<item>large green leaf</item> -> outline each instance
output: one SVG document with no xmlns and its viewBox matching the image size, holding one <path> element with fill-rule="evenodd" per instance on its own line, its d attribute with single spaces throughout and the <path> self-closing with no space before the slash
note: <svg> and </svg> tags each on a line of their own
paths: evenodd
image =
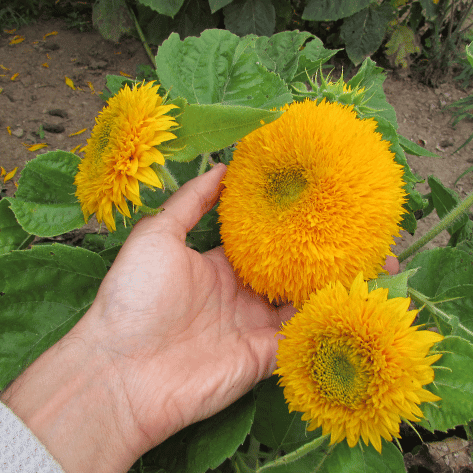
<svg viewBox="0 0 473 473">
<path fill-rule="evenodd" d="M 16 220 L 15 216 L 9 207 L 9 203 L 6 199 L 0 200 L 0 255 L 6 253 L 12 250 L 21 249 L 31 242 L 33 237 L 23 230 Z"/>
<path fill-rule="evenodd" d="M 304 43 L 310 38 L 315 38 L 312 34 L 307 32 L 291 31 L 286 31 L 273 35 L 271 38 L 264 36 L 257 38 L 254 44 L 255 50 L 260 60 L 260 64 L 270 71 L 277 73 L 283 79 L 287 82 L 291 82 L 298 68 L 299 58 L 301 54 Z"/>
<path fill-rule="evenodd" d="M 31 234 L 43 237 L 49 237 L 59 235 L 80 227 L 84 225 L 84 218 L 75 194 L 76 189 L 73 183 L 80 158 L 74 154 L 62 151 L 53 151 L 39 156 L 26 164 L 19 181 L 19 186 L 15 196 L 7 199 L 16 218 L 24 230 Z"/>
<path fill-rule="evenodd" d="M 321 437 L 321 428 L 310 432 L 306 430 L 307 423 L 301 420 L 302 414 L 297 412 L 289 413 L 288 406 L 285 400 L 282 387 L 277 384 L 278 376 L 274 376 L 262 382 L 255 388 L 256 402 L 256 411 L 252 433 L 260 443 L 277 450 L 281 449 L 287 452 L 291 452 L 299 448 L 308 442 Z"/>
<path fill-rule="evenodd" d="M 369 116 L 380 117 L 390 122 L 396 132 L 398 126 L 397 124 L 396 113 L 393 106 L 387 102 L 386 96 L 384 92 L 383 85 L 386 75 L 381 67 L 376 66 L 376 63 L 369 58 L 366 58 L 355 76 L 346 83 L 353 88 L 358 87 L 362 87 L 366 90 L 365 95 L 368 99 L 366 105 L 375 111 Z"/>
<path fill-rule="evenodd" d="M 455 208 L 461 201 L 456 192 L 444 186 L 440 180 L 434 176 L 428 176 L 428 183 L 431 189 L 431 195 L 434 207 L 440 219 L 444 218 L 447 214 Z M 457 232 L 460 228 L 465 226 L 469 221 L 471 226 L 473 226 L 470 221 L 467 214 L 463 214 L 446 230 L 452 235 Z"/>
<path fill-rule="evenodd" d="M 346 46 L 347 53 L 351 61 L 356 65 L 360 64 L 367 56 L 370 56 L 378 50 L 382 43 L 387 27 L 393 16 L 393 8 L 389 2 L 383 2 L 381 5 L 373 4 L 366 8 L 345 19 L 341 28 L 340 34 Z"/>
<path fill-rule="evenodd" d="M 255 129 L 261 126 L 262 122 L 268 123 L 279 117 L 282 112 L 278 111 L 270 111 L 247 107 L 216 104 L 206 105 L 194 105 L 186 105 L 183 112 L 178 118 L 179 128 L 174 131 L 176 138 L 170 142 L 169 146 L 176 150 L 168 159 L 183 162 L 190 161 L 200 154 L 220 150 L 242 138 Z"/>
<path fill-rule="evenodd" d="M 210 8 L 211 8 L 211 12 L 214 13 L 220 9 L 224 7 L 233 1 L 234 0 L 208 0 Z"/>
<path fill-rule="evenodd" d="M 411 292 L 419 307 L 427 305 L 421 312 L 418 323 L 428 323 L 432 315 L 443 321 L 442 328 L 446 334 L 460 335 L 473 341 L 473 312 L 471 308 L 473 304 L 473 293 L 470 289 L 473 279 L 473 257 L 464 251 L 453 248 L 437 248 L 419 253 L 407 264 L 407 269 L 419 268 L 409 280 L 409 287 L 420 294 Z"/>
<path fill-rule="evenodd" d="M 254 395 L 250 392 L 219 413 L 205 420 L 192 425 L 179 432 L 145 455 L 144 460 L 145 465 L 153 466 L 157 470 L 162 467 L 167 473 L 204 473 L 210 468 L 215 468 L 232 455 L 244 441 L 251 427 L 255 412 Z"/>
<path fill-rule="evenodd" d="M 131 33 L 134 29 L 134 23 L 131 17 L 125 0 L 97 0 L 93 6 L 92 17 L 93 24 L 104 38 L 111 41 L 118 42 L 123 35 Z"/>
<path fill-rule="evenodd" d="M 140 3 L 136 4 L 138 16 L 138 20 L 141 26 L 148 43 L 155 45 L 160 45 L 173 32 L 177 33 L 184 38 L 190 36 L 198 36 L 206 29 L 217 27 L 219 22 L 219 14 L 211 14 L 208 0 L 193 0 L 184 2 L 181 8 L 174 18 L 164 15 L 158 14 L 149 8 Z"/>
<path fill-rule="evenodd" d="M 383 440 L 382 445 L 382 454 L 378 453 L 371 445 L 367 446 L 362 444 L 360 439 L 360 444 L 351 449 L 345 441 L 337 444 L 322 466 L 321 470 L 314 470 L 320 473 L 331 473 L 335 472 L 340 473 L 405 473 L 406 471 L 402 455 L 398 448 L 392 443 Z"/>
<path fill-rule="evenodd" d="M 348 17 L 364 9 L 373 1 L 371 0 L 308 0 L 302 15 L 302 20 L 319 21 L 333 21 Z"/>
<path fill-rule="evenodd" d="M 442 358 L 434 364 L 435 376 L 434 382 L 429 386 L 429 390 L 442 399 L 434 404 L 427 403 L 420 405 L 426 419 L 421 424 L 430 430 L 446 431 L 458 425 L 466 424 L 473 419 L 473 378 L 471 374 L 471 367 L 473 363 L 473 345 L 462 338 L 454 337 L 447 337 L 437 345 L 437 351 L 443 352 Z"/>
<path fill-rule="evenodd" d="M 182 41 L 178 34 L 174 33 L 160 46 L 156 59 L 158 75 L 164 87 L 169 90 L 171 98 L 183 97 L 191 104 L 207 104 L 220 103 L 228 105 L 244 105 L 249 107 L 269 109 L 282 106 L 293 101 L 285 83 L 282 79 L 259 64 L 258 56 L 254 49 L 255 38 L 251 36 L 242 39 L 226 30 L 205 30 L 200 37 L 189 37 Z"/>
<path fill-rule="evenodd" d="M 333 50 L 325 49 L 322 41 L 318 38 L 314 38 L 313 40 L 308 42 L 302 50 L 298 52 L 299 58 L 297 70 L 291 82 L 306 82 L 308 76 L 310 77 L 319 71 L 320 67 L 338 52 L 341 49 Z"/>
<path fill-rule="evenodd" d="M 274 6 L 270 0 L 235 0 L 224 8 L 224 20 L 226 29 L 239 36 L 245 36 L 250 34 L 254 34 L 260 36 L 267 36 L 273 34 L 276 26 L 276 15 Z"/>
<path fill-rule="evenodd" d="M 147 6 L 158 13 L 166 16 L 173 17 L 178 13 L 182 6 L 185 0 L 137 0 L 141 3 Z"/>
<path fill-rule="evenodd" d="M 94 299 L 100 283 L 106 272 L 105 264 L 100 256 L 84 249 L 57 244 L 51 245 L 35 246 L 30 250 L 16 251 L 0 256 L 0 301 L 2 309 L 0 313 L 0 389 L 4 388 L 9 381 L 14 378 L 30 363 L 71 329 L 90 306 Z"/>
</svg>

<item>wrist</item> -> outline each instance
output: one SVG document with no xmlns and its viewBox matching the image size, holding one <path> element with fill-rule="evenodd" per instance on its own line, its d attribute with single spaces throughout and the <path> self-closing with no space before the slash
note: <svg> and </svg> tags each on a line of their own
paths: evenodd
<svg viewBox="0 0 473 473">
<path fill-rule="evenodd" d="M 97 344 L 87 342 L 89 336 L 76 328 L 44 353 L 2 394 L 1 399 L 31 430 L 68 473 L 76 472 L 108 472 L 127 471 L 140 455 L 144 453 L 140 448 L 142 441 L 137 434 L 131 412 L 124 393 L 116 376 L 109 356 L 96 348 Z"/>
</svg>

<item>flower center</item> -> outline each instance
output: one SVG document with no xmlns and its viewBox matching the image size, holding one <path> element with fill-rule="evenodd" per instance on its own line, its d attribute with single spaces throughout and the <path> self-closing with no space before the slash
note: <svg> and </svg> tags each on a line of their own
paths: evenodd
<svg viewBox="0 0 473 473">
<path fill-rule="evenodd" d="M 312 378 L 321 394 L 327 399 L 344 405 L 350 408 L 356 408 L 360 401 L 363 401 L 366 396 L 368 383 L 368 379 L 366 371 L 366 366 L 361 355 L 354 352 L 352 347 L 339 343 L 326 343 L 322 342 L 318 350 L 312 358 Z"/>
<path fill-rule="evenodd" d="M 307 181 L 304 175 L 304 170 L 300 168 L 289 168 L 267 174 L 266 183 L 266 194 L 269 199 L 280 207 L 286 207 L 298 200 L 303 191 L 307 186 Z"/>
</svg>

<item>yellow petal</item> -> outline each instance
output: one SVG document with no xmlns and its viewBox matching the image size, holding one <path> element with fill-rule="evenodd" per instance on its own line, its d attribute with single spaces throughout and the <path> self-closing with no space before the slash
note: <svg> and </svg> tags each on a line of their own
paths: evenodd
<svg viewBox="0 0 473 473">
<path fill-rule="evenodd" d="M 28 151 L 36 151 L 43 148 L 48 146 L 48 144 L 46 143 L 41 143 L 33 145 L 29 147 L 28 146 Z"/>
<path fill-rule="evenodd" d="M 25 40 L 25 38 L 24 36 L 16 35 L 10 40 L 9 45 L 13 45 L 18 44 Z"/>
<path fill-rule="evenodd" d="M 72 80 L 66 76 L 65 77 L 65 81 L 66 85 L 68 85 L 71 89 L 76 90 L 76 88 Z"/>
<path fill-rule="evenodd" d="M 18 169 L 18 167 L 15 167 L 13 170 L 6 174 L 4 178 L 4 182 L 8 182 L 7 181 L 13 178 L 16 173 Z"/>
<path fill-rule="evenodd" d="M 58 33 L 57 31 L 53 31 L 48 33 L 47 33 L 43 36 L 43 40 L 45 40 L 48 36 L 57 35 Z"/>
<path fill-rule="evenodd" d="M 88 130 L 86 129 L 88 128 L 83 128 L 85 129 L 82 129 L 76 132 L 72 133 L 68 135 L 70 137 L 78 135 L 83 133 Z"/>
<path fill-rule="evenodd" d="M 11 81 L 15 81 L 16 79 L 19 75 L 19 73 L 15 73 L 10 79 Z"/>
</svg>

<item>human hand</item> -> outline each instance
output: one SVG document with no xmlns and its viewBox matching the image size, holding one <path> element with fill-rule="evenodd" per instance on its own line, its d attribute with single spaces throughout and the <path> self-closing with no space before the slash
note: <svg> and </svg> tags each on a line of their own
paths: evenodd
<svg viewBox="0 0 473 473">
<path fill-rule="evenodd" d="M 5 398 L 10 406 L 27 424 L 67 471 L 126 471 L 145 452 L 187 425 L 210 416 L 226 407 L 274 371 L 278 332 L 281 322 L 294 315 L 295 309 L 288 305 L 275 307 L 240 282 L 220 247 L 201 255 L 185 245 L 186 234 L 215 203 L 220 193 L 219 183 L 226 168 L 220 164 L 211 171 L 185 185 L 163 205 L 165 210 L 157 216 L 143 219 L 136 225 L 102 284 L 93 305 L 71 332 L 38 359 L 8 390 Z M 397 260 L 390 258 L 386 263 L 386 270 L 395 271 Z"/>
</svg>

